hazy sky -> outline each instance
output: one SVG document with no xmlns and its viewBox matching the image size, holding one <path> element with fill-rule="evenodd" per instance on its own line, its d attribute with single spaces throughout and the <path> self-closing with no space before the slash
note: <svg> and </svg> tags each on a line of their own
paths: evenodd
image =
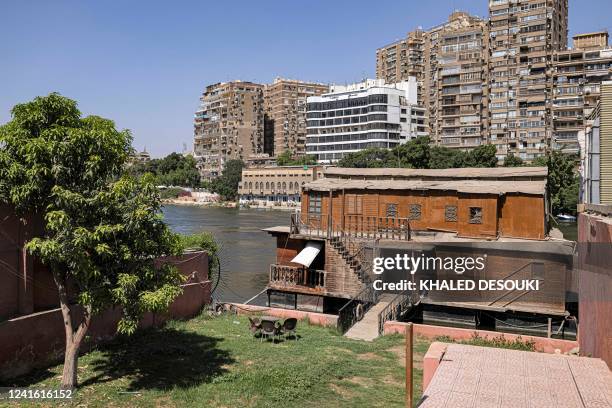
<svg viewBox="0 0 612 408">
<path fill-rule="evenodd" d="M 487 0 L 374 1 L 290 0 L 227 1 L 43 0 L 0 0 L 0 124 L 10 119 L 10 110 L 13 105 L 55 91 L 77 100 L 83 113 L 100 115 L 115 120 L 118 127 L 132 130 L 137 150 L 145 147 L 156 157 L 191 147 L 193 114 L 198 105 L 201 92 L 206 84 L 235 79 L 269 82 L 277 76 L 323 82 L 350 82 L 375 75 L 375 49 L 404 36 L 406 32 L 419 26 L 426 28 L 443 22 L 455 8 L 483 16 L 487 14 Z M 606 29 L 612 25 L 612 0 L 570 0 L 570 34 Z"/>
</svg>

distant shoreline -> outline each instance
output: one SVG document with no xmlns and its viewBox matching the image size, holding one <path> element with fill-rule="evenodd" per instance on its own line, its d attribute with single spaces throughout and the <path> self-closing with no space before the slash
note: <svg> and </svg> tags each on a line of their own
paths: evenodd
<svg viewBox="0 0 612 408">
<path fill-rule="evenodd" d="M 291 212 L 301 207 L 293 207 L 269 206 L 241 206 L 234 202 L 229 201 L 215 202 L 205 202 L 191 201 L 176 199 L 162 199 L 162 205 L 190 206 L 195 207 L 225 208 L 250 209 L 272 211 Z"/>
</svg>

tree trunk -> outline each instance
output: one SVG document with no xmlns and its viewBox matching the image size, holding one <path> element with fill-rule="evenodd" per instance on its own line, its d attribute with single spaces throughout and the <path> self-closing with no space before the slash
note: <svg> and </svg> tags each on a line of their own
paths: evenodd
<svg viewBox="0 0 612 408">
<path fill-rule="evenodd" d="M 65 354 L 63 371 L 61 384 L 61 388 L 66 389 L 71 389 L 76 388 L 78 384 L 77 377 L 78 359 L 80 347 L 83 339 L 89 328 L 91 320 L 91 307 L 85 307 L 82 323 L 79 324 L 78 329 L 74 331 L 72 319 L 72 311 L 69 304 L 69 300 L 66 288 L 66 278 L 59 272 L 54 271 L 53 275 L 58 289 L 60 304 L 60 308 L 62 313 L 65 331 Z"/>
<path fill-rule="evenodd" d="M 74 345 L 70 346 L 66 346 L 62 378 L 61 383 L 61 388 L 66 389 L 74 389 L 77 385 L 77 376 L 78 360 L 79 348 Z"/>
</svg>

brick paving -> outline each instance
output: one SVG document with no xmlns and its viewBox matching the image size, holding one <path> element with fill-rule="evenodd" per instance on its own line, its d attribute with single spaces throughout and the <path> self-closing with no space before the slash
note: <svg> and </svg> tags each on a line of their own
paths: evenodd
<svg viewBox="0 0 612 408">
<path fill-rule="evenodd" d="M 450 344 L 431 382 L 424 393 L 420 408 L 556 408 L 597 408 L 612 407 L 612 374 L 605 363 L 599 359 L 472 346 Z"/>
</svg>

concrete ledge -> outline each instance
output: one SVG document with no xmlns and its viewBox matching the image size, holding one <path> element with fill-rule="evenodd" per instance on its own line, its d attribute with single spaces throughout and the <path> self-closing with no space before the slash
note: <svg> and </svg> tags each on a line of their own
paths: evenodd
<svg viewBox="0 0 612 408">
<path fill-rule="evenodd" d="M 295 318 L 299 320 L 308 320 L 310 324 L 326 327 L 337 327 L 338 316 L 314 312 L 302 311 L 290 309 L 274 308 L 236 303 L 230 303 L 238 314 L 265 314 L 276 317 L 283 318 Z"/>
<path fill-rule="evenodd" d="M 413 324 L 413 330 L 414 334 L 429 339 L 435 339 L 444 336 L 449 337 L 456 341 L 469 340 L 475 335 L 479 336 L 486 339 L 492 339 L 501 335 L 507 340 L 512 341 L 519 338 L 523 341 L 534 341 L 536 351 L 547 353 L 568 353 L 573 349 L 579 346 L 577 341 L 565 340 L 510 333 L 470 329 L 447 327 L 419 324 Z M 384 335 L 393 334 L 397 333 L 401 334 L 405 333 L 406 323 L 394 321 L 387 321 L 384 326 Z"/>
<path fill-rule="evenodd" d="M 423 359 L 423 382 L 422 389 L 426 390 L 434 375 L 446 351 L 448 344 L 440 342 L 433 342 L 430 346 Z"/>
</svg>

